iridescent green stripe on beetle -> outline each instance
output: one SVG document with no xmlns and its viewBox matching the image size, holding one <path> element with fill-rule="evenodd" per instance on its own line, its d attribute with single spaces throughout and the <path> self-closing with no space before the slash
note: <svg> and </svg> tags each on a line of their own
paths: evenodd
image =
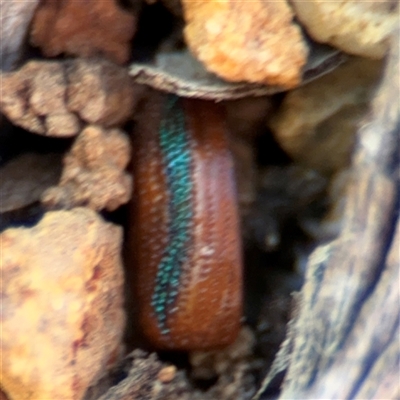
<svg viewBox="0 0 400 400">
<path fill-rule="evenodd" d="M 169 197 L 168 212 L 168 242 L 157 270 L 156 281 L 152 298 L 152 306 L 163 334 L 168 334 L 169 330 L 167 323 L 168 314 L 173 312 L 173 305 L 178 293 L 183 266 L 188 257 L 188 249 L 191 239 L 191 234 L 193 213 L 192 196 L 193 184 L 191 175 L 192 157 L 188 136 L 186 132 L 185 115 L 178 97 L 170 95 L 165 103 L 165 107 L 159 130 L 159 145 L 161 150 Z"/>
</svg>

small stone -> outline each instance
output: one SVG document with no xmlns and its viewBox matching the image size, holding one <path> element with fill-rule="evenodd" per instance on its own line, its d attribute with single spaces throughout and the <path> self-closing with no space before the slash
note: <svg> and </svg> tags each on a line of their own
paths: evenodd
<svg viewBox="0 0 400 400">
<path fill-rule="evenodd" d="M 1 386 L 11 400 L 81 399 L 88 387 L 94 384 L 114 366 L 121 354 L 125 318 L 123 307 L 123 274 L 121 257 L 122 231 L 120 227 L 105 222 L 94 211 L 81 208 L 70 211 L 48 212 L 38 224 L 31 228 L 14 228 L 4 231 L 0 236 L 2 245 L 1 280 L 2 316 L 2 353 Z"/>
<path fill-rule="evenodd" d="M 69 151 L 64 158 L 64 168 L 58 185 L 50 188 L 44 192 L 41 199 L 43 204 L 49 209 L 64 208 L 68 209 L 78 206 L 86 206 L 94 210 L 106 209 L 112 211 L 129 201 L 132 189 L 132 178 L 125 170 L 130 159 L 130 145 L 128 137 L 121 131 L 117 129 L 105 129 L 95 126 L 88 126 L 80 134 Z"/>
<path fill-rule="evenodd" d="M 171 365 L 171 366 L 164 367 L 159 371 L 158 376 L 158 380 L 162 382 L 163 383 L 168 383 L 172 381 L 175 377 L 177 370 L 175 366 Z"/>
</svg>

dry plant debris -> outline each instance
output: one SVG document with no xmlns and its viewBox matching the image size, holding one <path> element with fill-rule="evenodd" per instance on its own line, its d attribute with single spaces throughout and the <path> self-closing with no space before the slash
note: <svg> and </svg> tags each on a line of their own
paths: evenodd
<svg viewBox="0 0 400 400">
<path fill-rule="evenodd" d="M 159 379 L 160 375 L 164 369 L 170 367 L 158 360 L 156 354 L 147 354 L 140 350 L 136 350 L 126 357 L 129 362 L 127 370 L 128 376 L 118 384 L 112 387 L 97 400 L 131 400 L 135 399 L 182 400 L 190 400 L 190 387 L 187 380 L 184 375 L 183 371 L 178 371 L 170 382 L 165 382 Z"/>
<path fill-rule="evenodd" d="M 250 2 L 244 0 L 236 1 L 220 1 L 216 0 L 198 1 L 182 0 L 186 26 L 184 32 L 186 41 L 190 49 L 208 70 L 227 80 L 236 82 L 243 81 L 273 85 L 279 85 L 286 88 L 296 87 L 301 81 L 303 67 L 307 61 L 308 49 L 298 26 L 292 22 L 293 12 L 285 0 L 280 0 L 272 2 L 257 0 Z"/>
<path fill-rule="evenodd" d="M 344 219 L 344 210 L 346 199 L 348 185 L 351 183 L 351 175 L 350 168 L 348 167 L 340 170 L 331 176 L 327 187 L 326 188 L 326 196 L 324 200 L 328 210 L 324 215 L 322 221 L 320 216 L 318 217 L 309 213 L 299 216 L 299 223 L 302 228 L 310 237 L 314 238 L 317 243 L 321 243 L 329 241 L 335 238 L 339 235 Z"/>
<path fill-rule="evenodd" d="M 44 191 L 53 185 L 57 184 L 59 178 L 61 174 L 61 155 L 54 153 L 49 154 L 29 153 L 25 153 L 8 162 L 0 167 L 0 213 L 6 212 L 22 208 L 39 200 Z"/>
<path fill-rule="evenodd" d="M 226 350 L 193 354 L 192 359 L 195 368 L 199 373 L 198 378 L 203 373 L 214 376 L 218 375 L 218 383 L 207 390 L 200 390 L 193 387 L 186 375 L 185 371 L 176 369 L 176 367 L 160 362 L 154 353 L 149 355 L 140 350 L 135 350 L 126 358 L 129 363 L 127 370 L 128 376 L 101 396 L 98 400 L 126 400 L 139 399 L 166 400 L 226 400 L 249 399 L 254 387 L 254 383 L 248 372 L 248 365 L 247 361 L 254 343 L 254 338 L 249 329 L 243 329 L 236 342 Z"/>
<path fill-rule="evenodd" d="M 249 373 L 250 363 L 249 363 L 255 343 L 255 339 L 252 331 L 247 327 L 242 327 L 238 337 L 232 345 L 220 350 L 204 352 L 194 352 L 190 354 L 190 360 L 192 368 L 191 373 L 192 378 L 197 379 L 209 379 L 218 377 L 218 382 L 207 391 L 208 398 L 213 399 L 223 399 L 227 400 L 246 399 L 254 389 L 254 381 Z"/>
<path fill-rule="evenodd" d="M 337 0 L 333 1 L 319 0 L 292 0 L 291 3 L 299 20 L 316 41 L 331 44 L 351 54 L 374 58 L 382 58 L 388 52 L 390 35 L 399 25 L 399 2 L 391 0 L 370 1 L 360 0 Z"/>
<path fill-rule="evenodd" d="M 278 111 L 271 116 L 269 125 L 281 147 L 297 162 L 322 172 L 327 173 L 346 167 L 350 160 L 354 142 L 354 138 L 358 125 L 367 112 L 370 102 L 380 78 L 382 69 L 382 62 L 358 58 L 354 58 L 338 68 L 333 72 L 288 93 Z"/>
<path fill-rule="evenodd" d="M 277 85 L 266 85 L 265 83 L 229 82 L 208 71 L 186 48 L 171 52 L 159 50 L 153 60 L 149 61 L 134 62 L 130 67 L 130 74 L 136 83 L 148 85 L 158 90 L 174 93 L 183 97 L 193 97 L 216 101 L 249 98 L 255 96 L 272 95 L 284 91 L 284 87 Z M 345 61 L 346 57 L 337 50 L 326 46 L 313 43 L 306 64 L 303 69 L 301 85 L 333 70 Z"/>
<path fill-rule="evenodd" d="M 127 62 L 130 55 L 130 42 L 136 30 L 136 17 L 131 13 L 122 9 L 116 0 L 88 0 L 84 1 L 66 0 L 43 0 L 38 7 L 32 22 L 31 33 L 31 43 L 40 48 L 45 56 L 52 57 L 62 54 L 75 55 L 86 57 L 102 55 L 114 62 L 121 64 Z"/>
<path fill-rule="evenodd" d="M 123 273 L 120 255 L 122 239 L 122 228 L 105 222 L 93 211 L 81 207 L 70 211 L 48 212 L 36 226 L 31 228 L 10 228 L 0 235 L 2 246 L 1 281 L 2 309 L 2 361 L 1 378 L 2 386 L 10 400 L 81 399 L 88 386 L 96 382 L 118 359 L 122 350 L 122 337 L 125 320 L 123 308 Z"/>
<path fill-rule="evenodd" d="M 88 126 L 83 130 L 74 143 L 71 149 L 64 157 L 64 167 L 58 186 L 49 189 L 42 195 L 42 203 L 49 208 L 70 208 L 78 206 L 86 206 L 95 210 L 107 209 L 109 211 L 113 211 L 130 199 L 132 188 L 132 178 L 125 170 L 130 158 L 130 145 L 127 135 L 119 129 L 105 129 L 98 126 Z"/>
</svg>

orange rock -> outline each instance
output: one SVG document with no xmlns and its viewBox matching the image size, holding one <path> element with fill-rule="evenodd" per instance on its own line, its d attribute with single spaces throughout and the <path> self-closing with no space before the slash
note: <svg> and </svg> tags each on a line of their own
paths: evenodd
<svg viewBox="0 0 400 400">
<path fill-rule="evenodd" d="M 83 1 L 69 0 L 43 0 L 37 10 L 33 20 L 31 32 L 31 40 L 32 44 L 41 48 L 45 56 L 56 56 L 62 53 L 74 55 L 86 56 L 103 55 L 117 63 L 124 63 L 128 60 L 130 53 L 130 47 L 129 43 L 134 34 L 136 26 L 136 19 L 134 15 L 122 9 L 116 0 L 87 0 Z"/>
<path fill-rule="evenodd" d="M 96 382 L 118 359 L 122 349 L 121 340 L 124 327 L 123 294 L 123 275 L 120 254 L 122 232 L 120 228 L 105 222 L 93 211 L 81 207 L 70 211 L 48 212 L 37 226 L 30 228 L 15 228 L 4 231 L 0 236 L 2 247 L 1 277 L 2 319 L 2 354 L 1 385 L 10 400 L 81 399 L 88 387 Z"/>
<path fill-rule="evenodd" d="M 292 22 L 293 13 L 285 0 L 270 1 L 260 0 L 247 1 L 243 0 L 232 0 L 228 1 L 212 0 L 197 1 L 183 0 L 184 14 L 186 22 L 185 37 L 190 49 L 205 66 L 210 71 L 229 81 L 244 81 L 262 83 L 290 88 L 298 85 L 301 79 L 302 68 L 307 59 L 308 51 L 299 27 Z"/>
</svg>

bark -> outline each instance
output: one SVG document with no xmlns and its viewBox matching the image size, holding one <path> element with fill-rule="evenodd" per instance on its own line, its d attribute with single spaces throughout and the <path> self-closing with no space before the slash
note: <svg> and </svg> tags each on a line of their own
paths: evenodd
<svg viewBox="0 0 400 400">
<path fill-rule="evenodd" d="M 280 399 L 397 399 L 400 395 L 399 367 L 400 357 L 399 327 L 400 303 L 399 269 L 400 225 L 398 210 L 399 202 L 399 177 L 400 87 L 399 32 L 395 33 L 380 87 L 372 103 L 368 119 L 360 124 L 352 164 L 352 179 L 348 188 L 344 225 L 338 238 L 324 246 L 319 247 L 311 256 L 307 268 L 306 282 L 297 298 L 297 309 L 289 327 L 288 336 L 277 357 L 271 372 L 264 382 L 263 389 L 268 386 L 270 379 L 279 371 L 287 368 Z"/>
</svg>

